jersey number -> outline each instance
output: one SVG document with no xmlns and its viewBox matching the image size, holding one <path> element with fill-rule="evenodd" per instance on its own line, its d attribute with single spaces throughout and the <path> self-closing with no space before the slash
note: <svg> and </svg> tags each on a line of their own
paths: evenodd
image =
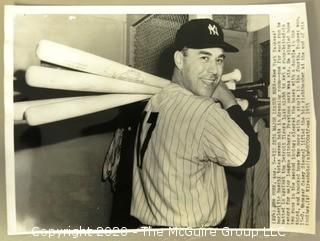
<svg viewBox="0 0 320 241">
<path fill-rule="evenodd" d="M 137 151 L 136 149 L 137 159 L 137 163 L 139 168 L 142 168 L 143 159 L 149 142 L 151 138 L 152 133 L 155 128 L 159 112 L 151 112 L 149 117 L 147 121 L 150 125 L 144 141 L 143 142 L 141 147 L 141 136 L 142 128 L 147 112 L 144 111 L 141 116 L 140 118 L 138 130 Z"/>
</svg>

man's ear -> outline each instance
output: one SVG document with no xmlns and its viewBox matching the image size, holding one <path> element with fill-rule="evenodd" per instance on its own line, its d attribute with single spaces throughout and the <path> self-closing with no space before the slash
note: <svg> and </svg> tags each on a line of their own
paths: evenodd
<svg viewBox="0 0 320 241">
<path fill-rule="evenodd" d="M 180 51 L 175 51 L 174 56 L 174 60 L 176 67 L 180 70 L 182 70 L 183 66 L 183 53 Z"/>
</svg>

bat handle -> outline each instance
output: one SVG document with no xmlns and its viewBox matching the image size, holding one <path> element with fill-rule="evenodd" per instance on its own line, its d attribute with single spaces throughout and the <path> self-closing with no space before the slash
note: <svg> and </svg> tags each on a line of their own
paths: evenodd
<svg viewBox="0 0 320 241">
<path fill-rule="evenodd" d="M 237 82 L 241 80 L 241 73 L 239 69 L 234 69 L 232 72 L 224 74 L 221 78 L 223 82 L 227 82 L 232 80 L 237 81 Z"/>
</svg>

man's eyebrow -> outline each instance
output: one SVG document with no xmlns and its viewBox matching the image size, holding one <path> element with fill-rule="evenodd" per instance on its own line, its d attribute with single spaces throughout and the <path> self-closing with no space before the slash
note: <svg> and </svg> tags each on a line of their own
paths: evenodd
<svg viewBox="0 0 320 241">
<path fill-rule="evenodd" d="M 201 50 L 200 52 L 199 50 L 199 55 L 205 55 L 212 56 L 212 52 L 211 54 L 210 52 Z M 227 57 L 223 54 L 221 54 L 216 58 L 221 58 L 225 59 Z"/>
<path fill-rule="evenodd" d="M 202 51 L 199 51 L 200 56 L 202 54 L 203 55 L 207 55 L 212 56 L 212 54 L 210 52 L 201 50 Z"/>
</svg>

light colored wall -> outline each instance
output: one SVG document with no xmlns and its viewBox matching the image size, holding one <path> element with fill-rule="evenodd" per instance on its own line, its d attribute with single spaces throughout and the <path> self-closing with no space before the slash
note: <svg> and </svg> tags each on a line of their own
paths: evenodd
<svg viewBox="0 0 320 241">
<path fill-rule="evenodd" d="M 252 35 L 246 32 L 242 32 L 230 30 L 224 30 L 225 41 L 235 46 L 240 50 L 236 53 L 225 53 L 226 55 L 225 65 L 224 72 L 228 73 L 232 71 L 237 67 L 241 72 L 242 77 L 241 79 L 241 83 L 248 82 L 253 82 L 253 76 L 252 74 L 253 70 L 253 64 L 255 60 L 253 58 L 253 52 Z"/>
<path fill-rule="evenodd" d="M 15 37 L 14 56 L 15 60 L 14 65 L 15 70 L 20 69 L 24 69 L 31 64 L 39 64 L 39 61 L 35 54 L 35 48 L 40 39 L 46 39 L 71 46 L 103 57 L 107 57 L 113 60 L 121 63 L 125 63 L 125 51 L 124 47 L 125 35 L 124 31 L 126 27 L 123 15 L 73 15 L 44 15 L 18 15 L 15 19 Z"/>
<path fill-rule="evenodd" d="M 269 16 L 267 15 L 247 15 L 247 31 L 250 32 L 254 32 L 262 29 L 269 25 Z"/>
</svg>

